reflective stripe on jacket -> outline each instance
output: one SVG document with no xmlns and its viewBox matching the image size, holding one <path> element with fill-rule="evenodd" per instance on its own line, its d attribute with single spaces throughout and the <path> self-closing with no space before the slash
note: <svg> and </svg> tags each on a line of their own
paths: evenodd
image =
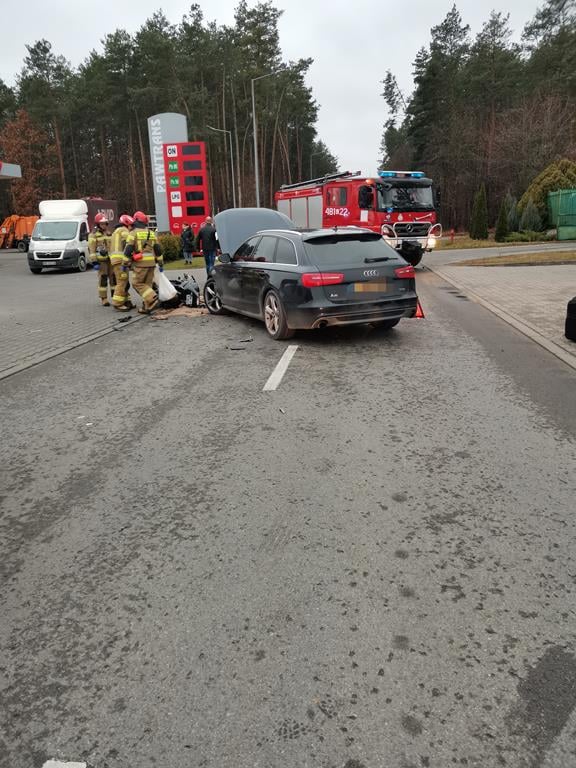
<svg viewBox="0 0 576 768">
<path fill-rule="evenodd" d="M 157 264 L 162 265 L 163 261 L 156 233 L 152 230 L 146 228 L 136 227 L 129 233 L 126 244 L 124 261 L 132 261 L 134 266 L 149 267 L 153 267 Z M 137 257 L 141 254 L 141 258 Z"/>
<path fill-rule="evenodd" d="M 130 232 L 128 228 L 124 226 L 121 226 L 114 229 L 111 237 L 110 254 L 110 260 L 112 264 L 120 264 L 123 262 L 124 252 Z"/>
<path fill-rule="evenodd" d="M 91 261 L 106 261 L 109 256 L 102 256 L 98 253 L 98 249 L 104 249 L 109 252 L 110 248 L 110 235 L 102 231 L 98 228 L 97 228 L 91 232 L 88 239 L 88 248 Z"/>
</svg>

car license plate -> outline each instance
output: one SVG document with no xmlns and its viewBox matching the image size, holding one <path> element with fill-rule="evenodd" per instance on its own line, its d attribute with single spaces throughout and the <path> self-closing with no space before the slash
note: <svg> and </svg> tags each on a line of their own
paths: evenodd
<svg viewBox="0 0 576 768">
<path fill-rule="evenodd" d="M 54 261 L 42 261 L 42 264 L 45 266 L 57 266 L 58 262 Z"/>
<path fill-rule="evenodd" d="M 387 288 L 387 284 L 384 280 L 379 282 L 369 282 L 353 283 L 353 289 L 355 293 L 368 292 L 386 292 Z"/>
</svg>

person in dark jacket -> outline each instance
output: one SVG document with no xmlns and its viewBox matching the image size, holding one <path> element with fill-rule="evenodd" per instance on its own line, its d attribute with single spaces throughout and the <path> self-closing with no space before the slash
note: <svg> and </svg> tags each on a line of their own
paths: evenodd
<svg viewBox="0 0 576 768">
<path fill-rule="evenodd" d="M 209 276 L 214 266 L 218 245 L 216 230 L 214 225 L 214 221 L 212 217 L 207 217 L 204 223 L 198 232 L 197 241 L 197 248 L 202 251 L 205 260 L 207 275 Z"/>
<path fill-rule="evenodd" d="M 184 224 L 184 226 L 181 237 L 181 241 L 185 264 L 192 264 L 192 260 L 194 248 L 194 236 L 193 231 L 189 224 Z"/>
</svg>

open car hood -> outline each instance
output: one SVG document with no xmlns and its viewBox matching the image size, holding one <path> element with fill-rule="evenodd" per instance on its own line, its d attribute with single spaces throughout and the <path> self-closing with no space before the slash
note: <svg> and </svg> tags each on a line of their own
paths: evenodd
<svg viewBox="0 0 576 768">
<path fill-rule="evenodd" d="M 287 216 L 275 210 L 264 208 L 236 208 L 223 211 L 214 216 L 220 249 L 223 253 L 227 253 L 232 256 L 243 242 L 261 230 L 281 229 L 286 230 L 295 230 L 296 226 Z"/>
</svg>

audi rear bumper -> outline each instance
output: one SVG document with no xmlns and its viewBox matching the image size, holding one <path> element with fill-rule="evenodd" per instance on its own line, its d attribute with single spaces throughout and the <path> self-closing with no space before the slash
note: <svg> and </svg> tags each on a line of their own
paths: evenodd
<svg viewBox="0 0 576 768">
<path fill-rule="evenodd" d="M 305 330 L 314 329 L 337 325 L 344 325 L 365 324 L 414 316 L 417 308 L 417 297 L 414 293 L 412 296 L 383 302 L 377 302 L 372 305 L 359 307 L 358 304 L 332 307 L 298 308 L 286 308 L 287 324 L 292 330 Z"/>
</svg>

